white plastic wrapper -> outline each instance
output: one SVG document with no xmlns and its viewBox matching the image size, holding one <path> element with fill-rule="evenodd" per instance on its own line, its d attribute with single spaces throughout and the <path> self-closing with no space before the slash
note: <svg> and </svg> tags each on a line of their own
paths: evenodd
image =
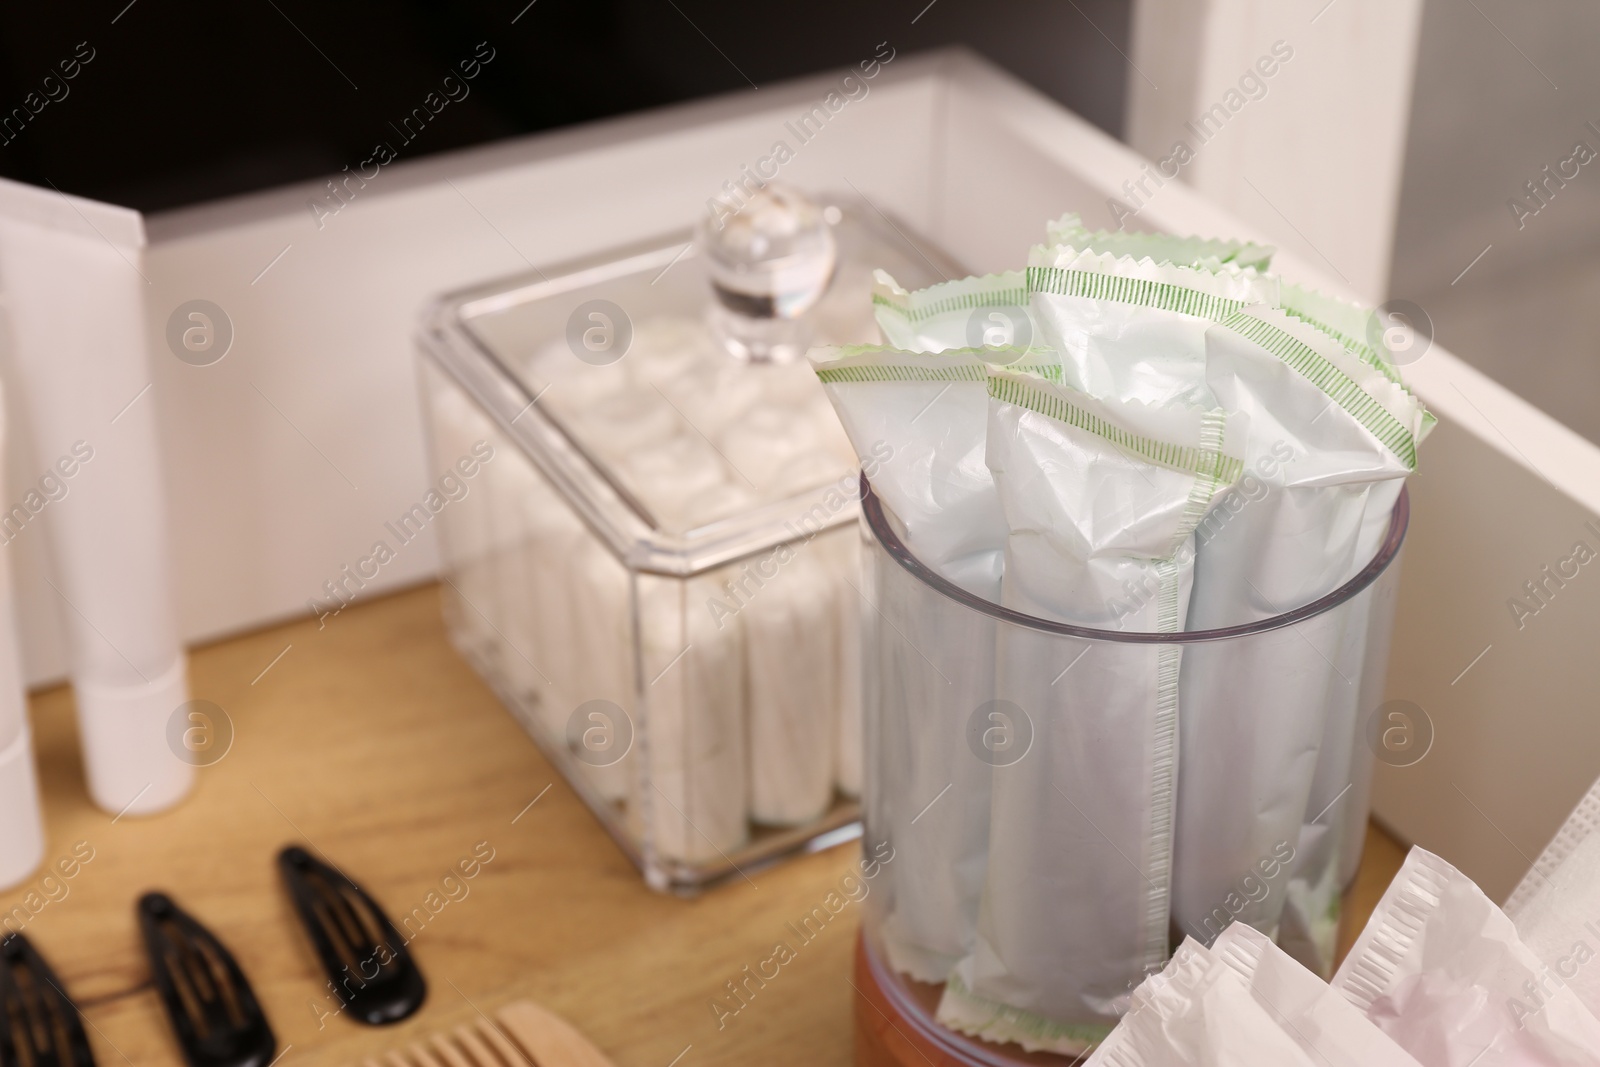
<svg viewBox="0 0 1600 1067">
<path fill-rule="evenodd" d="M 1047 241 L 1057 247 L 1034 250 L 1029 279 L 1032 304 L 1049 341 L 1061 347 L 1068 379 L 1133 396 L 1178 397 L 1209 402 L 1214 398 L 1206 379 L 1206 333 L 1213 322 L 1254 301 L 1275 299 L 1279 292 L 1278 280 L 1239 268 L 1266 268 L 1271 250 L 1247 243 L 1138 233 L 1090 233 L 1073 214 L 1048 226 Z M 1268 889 L 1274 911 L 1286 904 L 1294 921 L 1284 936 L 1298 945 L 1297 955 L 1325 975 L 1331 972 L 1333 939 L 1336 933 L 1340 859 L 1360 852 L 1345 836 L 1364 828 L 1370 763 L 1358 766 L 1354 742 L 1369 601 L 1339 609 L 1342 617 L 1320 621 L 1330 648 L 1309 650 L 1333 660 L 1326 737 L 1319 747 L 1317 777 L 1299 840 L 1287 832 L 1234 874 L 1196 925 L 1196 908 L 1185 908 L 1188 932 L 1208 939 L 1249 902 L 1238 881 L 1263 863 L 1278 872 L 1284 854 L 1296 855 L 1295 874 Z M 1252 456 L 1245 482 L 1201 529 L 1202 539 L 1268 490 L 1253 468 L 1271 472 L 1291 454 L 1289 441 L 1255 442 L 1267 450 Z M 1305 317 L 1331 318 L 1342 333 L 1323 327 L 1330 340 L 1365 336 L 1366 311 L 1285 284 Z M 1338 585 L 1371 559 L 1386 530 L 1391 495 L 1378 517 L 1375 539 L 1356 550 L 1357 562 Z M 1256 639 L 1276 655 L 1279 645 L 1293 642 L 1292 657 L 1308 651 L 1299 634 Z M 1318 663 L 1293 676 L 1305 691 L 1314 690 L 1321 677 Z M 1223 660 L 1235 654 L 1220 648 L 1195 651 L 1199 661 Z M 1361 789 L 1346 788 L 1362 773 Z M 1382 487 L 1397 495 L 1398 480 Z M 1361 355 L 1378 357 L 1364 346 Z"/>
<path fill-rule="evenodd" d="M 1356 875 L 1368 821 L 1375 754 L 1362 740 L 1363 720 L 1381 702 L 1392 620 L 1392 588 L 1381 601 L 1373 592 L 1340 609 L 1346 615 L 1329 689 L 1325 724 L 1295 867 L 1291 873 L 1280 943 L 1291 945 L 1295 957 L 1326 976 L 1332 971 L 1340 893 Z M 1372 310 L 1288 282 L 1279 288 L 1283 311 L 1312 325 L 1395 384 L 1403 386 L 1394 355 L 1386 346 Z M 1375 484 L 1370 492 L 1347 581 L 1374 557 L 1387 534 L 1390 513 L 1402 487 L 1398 480 Z M 1427 436 L 1437 419 L 1423 410 L 1418 442 Z"/>
<path fill-rule="evenodd" d="M 813 363 L 863 464 L 872 463 L 868 480 L 900 525 L 902 538 L 918 559 L 943 577 L 986 600 L 997 601 L 1006 531 L 991 473 L 984 461 L 987 420 L 986 358 L 1049 370 L 1055 365 L 1048 353 L 964 349 L 928 354 L 865 346 L 846 349 L 822 349 L 812 354 Z"/>
<path fill-rule="evenodd" d="M 1124 1011 L 1132 985 L 1167 959 L 1173 817 L 1177 776 L 1179 646 L 1151 644 L 1085 644 L 1007 625 L 998 634 L 996 701 L 1031 726 L 1032 748 L 995 766 L 991 791 L 989 862 L 973 951 L 952 972 L 937 1014 L 946 1025 L 984 1037 L 1062 1053 L 1081 1051 Z M 1008 527 L 1001 604 L 1031 616 L 1100 628 L 1147 632 L 1178 631 L 1188 605 L 1192 529 L 1240 473 L 1227 417 L 1218 410 L 1097 399 L 1026 373 L 991 367 L 987 455 Z M 1052 684 L 1070 666 L 1071 686 Z"/>
<path fill-rule="evenodd" d="M 953 280 L 913 292 L 904 291 L 885 271 L 874 272 L 873 298 L 877 322 L 888 347 L 913 352 L 936 353 L 955 349 L 1028 348 L 1036 343 L 1039 332 L 1028 306 L 1025 273 L 1018 271 Z"/>
<path fill-rule="evenodd" d="M 1241 307 L 1275 295 L 1276 279 L 1248 269 L 1218 265 L 1210 271 L 1066 246 L 1049 249 L 1035 247 L 1030 253 L 1027 277 L 1030 307 L 1046 344 L 1059 352 L 1065 382 L 1090 395 L 1151 402 L 1216 406 L 1206 379 L 1206 334 L 1209 326 Z"/>
<path fill-rule="evenodd" d="M 1591 1012 L 1600 1016 L 1600 918 L 1600 835 L 1593 833 L 1600 824 L 1600 781 L 1591 787 L 1506 902 L 1505 909 L 1525 944 L 1575 993 Z"/>
<path fill-rule="evenodd" d="M 897 640 L 875 642 L 887 658 L 875 668 L 880 684 L 878 733 L 901 745 L 879 757 L 885 782 L 879 795 L 894 802 L 870 831 L 890 839 L 897 851 L 883 932 L 891 966 L 924 982 L 940 982 L 971 946 L 987 838 L 988 765 L 973 756 L 965 741 L 969 715 L 993 696 L 993 625 L 974 613 L 952 612 L 939 594 L 924 588 L 898 590 L 895 601 L 867 606 L 867 617 L 881 616 Z M 1005 531 L 992 476 L 984 462 L 988 399 L 984 359 L 1019 360 L 1047 371 L 1054 363 L 1045 355 L 996 349 L 919 353 L 865 347 L 814 352 L 813 364 L 886 512 L 912 554 L 941 576 L 987 600 L 997 601 Z M 946 790 L 960 797 L 983 797 L 980 805 L 935 802 Z M 939 673 L 940 663 L 960 663 L 962 669 Z"/>
<path fill-rule="evenodd" d="M 1233 969 L 1211 958 L 1198 943 L 1190 939 L 1181 946 L 1164 972 L 1153 977 L 1134 994 L 1132 1010 L 1086 1061 L 1085 1067 L 1326 1067 L 1326 1062 L 1305 1051 L 1258 1000 Z"/>
<path fill-rule="evenodd" d="M 994 649 L 995 629 L 992 620 L 976 611 L 953 611 L 943 594 L 879 557 L 874 563 L 887 569 L 875 584 L 879 599 L 862 616 L 863 626 L 881 631 L 868 645 L 878 659 L 867 675 L 880 686 L 864 746 L 871 766 L 863 799 L 867 828 L 875 845 L 887 839 L 896 855 L 873 899 L 882 919 L 879 930 L 889 966 L 922 982 L 943 983 L 957 961 L 971 949 L 987 861 L 990 765 L 976 758 L 965 742 L 972 712 L 993 696 L 993 659 L 983 653 Z"/>
<path fill-rule="evenodd" d="M 1370 1020 L 1428 1067 L 1589 1067 L 1600 1062 L 1600 1022 L 1522 940 L 1511 921 L 1471 880 L 1435 855 L 1414 847 L 1335 977 L 1333 985 Z"/>
<path fill-rule="evenodd" d="M 1295 958 L 1325 978 L 1333 971 L 1343 890 L 1356 876 L 1368 821 L 1375 754 L 1364 739 L 1365 718 L 1381 703 L 1393 620 L 1394 586 L 1374 586 L 1352 601 L 1335 609 L 1330 624 L 1340 629 L 1325 701 L 1325 721 L 1295 859 L 1285 890 L 1285 905 L 1278 940 Z M 1370 491 L 1346 582 L 1369 563 L 1384 541 L 1402 482 L 1393 480 L 1375 484 Z"/>
<path fill-rule="evenodd" d="M 1243 924 L 1234 924 L 1212 945 L 1211 956 L 1215 963 L 1229 968 L 1242 979 L 1257 1002 L 1278 1022 L 1286 1034 L 1321 1067 L 1418 1067 L 1417 1060 L 1373 1024 L 1322 979 L 1298 963 L 1263 934 Z"/>
<path fill-rule="evenodd" d="M 982 339 L 1005 340 L 1003 325 L 1021 321 L 1028 336 L 1022 273 L 960 280 L 910 294 L 879 271 L 873 293 L 879 327 L 892 346 L 822 350 L 812 355 L 818 374 L 886 512 L 912 554 L 943 577 L 985 599 L 997 601 L 1005 528 L 984 454 L 988 401 L 983 360 L 1020 360 L 1047 371 L 1055 361 L 1045 353 L 966 349 L 973 331 Z M 985 862 L 988 766 L 973 757 L 966 744 L 967 716 L 993 696 L 993 626 L 980 616 L 949 611 L 941 596 L 918 584 L 890 581 L 894 599 L 866 607 L 863 617 L 895 638 L 874 643 L 886 660 L 876 665 L 880 719 L 870 743 L 890 746 L 876 760 L 881 780 L 869 808 L 870 831 L 894 842 L 897 860 L 878 906 L 884 910 L 883 937 L 891 966 L 924 982 L 942 982 L 958 959 L 970 950 Z M 946 791 L 984 801 L 965 805 L 938 800 Z M 932 664 L 961 662 L 964 668 L 943 675 Z M 1002 315 L 998 324 L 972 318 L 987 311 Z"/>
<path fill-rule="evenodd" d="M 1413 469 L 1423 410 L 1410 395 L 1314 326 L 1261 304 L 1240 310 L 1206 332 L 1206 384 L 1219 403 L 1249 424 L 1241 496 L 1209 515 L 1198 531 L 1194 594 L 1187 628 L 1201 630 L 1253 622 L 1302 606 L 1332 591 L 1353 575 L 1373 487 L 1388 481 L 1379 510 L 1386 515 L 1399 481 Z M 1288 628 L 1237 641 L 1196 645 L 1184 660 L 1182 732 L 1186 763 L 1180 786 L 1173 918 L 1185 933 L 1208 941 L 1235 919 L 1275 935 L 1288 895 L 1285 878 L 1248 897 L 1239 893 L 1240 875 L 1266 858 L 1299 851 L 1303 825 L 1321 816 L 1307 807 L 1326 724 L 1327 697 L 1335 680 L 1355 683 L 1337 667 L 1348 611 L 1340 609 Z M 1299 939 L 1309 944 L 1325 942 L 1329 925 Z"/>
</svg>

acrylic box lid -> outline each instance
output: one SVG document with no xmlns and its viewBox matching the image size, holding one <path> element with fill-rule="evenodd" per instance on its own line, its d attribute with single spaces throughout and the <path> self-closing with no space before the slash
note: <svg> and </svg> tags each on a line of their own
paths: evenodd
<svg viewBox="0 0 1600 1067">
<path fill-rule="evenodd" d="M 442 297 L 425 313 L 420 340 L 424 351 L 472 397 L 568 500 L 591 529 L 632 569 L 670 575 L 694 574 L 854 520 L 857 513 L 856 459 L 808 362 L 746 363 L 727 353 L 706 323 L 712 295 L 704 259 L 688 230 L 541 272 L 513 277 Z M 826 294 L 808 316 L 813 344 L 877 342 L 870 295 L 872 271 L 882 268 L 911 290 L 963 273 L 929 243 L 858 197 L 821 196 L 838 248 L 838 269 Z"/>
</svg>

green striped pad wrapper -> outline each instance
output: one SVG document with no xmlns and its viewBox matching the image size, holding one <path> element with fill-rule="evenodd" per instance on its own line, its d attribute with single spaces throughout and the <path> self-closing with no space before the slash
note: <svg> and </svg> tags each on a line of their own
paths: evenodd
<svg viewBox="0 0 1600 1067">
<path fill-rule="evenodd" d="M 938 353 L 920 354 L 869 346 L 854 346 L 841 349 L 841 359 L 819 365 L 814 369 L 820 382 L 827 384 L 841 383 L 958 382 L 980 383 L 989 380 L 987 363 L 1032 374 L 1059 383 L 1062 373 L 1060 363 L 1047 350 L 994 348 L 946 350 Z"/>
<path fill-rule="evenodd" d="M 1232 484 L 1243 474 L 1242 460 L 1223 454 L 1204 440 L 1193 446 L 1161 441 L 1134 433 L 1067 399 L 1057 392 L 1040 388 L 1030 383 L 1009 378 L 991 376 L 988 380 L 989 395 L 997 400 L 1022 407 L 1104 439 L 1124 451 L 1173 470 L 1200 475 L 1213 485 Z"/>
<path fill-rule="evenodd" d="M 1173 283 L 1062 267 L 1029 266 L 1026 271 L 1027 291 L 1149 307 L 1193 316 L 1215 322 L 1223 320 L 1245 304 L 1242 300 L 1202 292 Z"/>
<path fill-rule="evenodd" d="M 1089 1024 L 1070 1024 L 1057 1021 L 973 994 L 955 973 L 949 977 L 936 1018 L 951 1028 L 992 1041 L 1011 1041 L 1036 1049 L 1045 1049 L 1067 1055 L 1086 1052 L 1109 1037 L 1112 1027 Z"/>
<path fill-rule="evenodd" d="M 930 296 L 928 289 L 909 294 L 903 299 L 877 292 L 872 295 L 873 306 L 888 308 L 902 315 L 912 322 L 919 322 L 950 312 L 967 311 L 984 307 L 1021 307 L 1028 303 L 1028 291 L 1024 284 L 1007 284 L 1003 275 L 965 280 L 977 283 L 974 288 L 958 290 L 947 295 Z"/>
<path fill-rule="evenodd" d="M 1391 382 L 1402 387 L 1410 395 L 1415 395 L 1404 381 L 1398 368 L 1386 352 L 1374 348 L 1362 334 L 1365 321 L 1373 314 L 1372 310 L 1348 303 L 1304 287 L 1285 285 L 1282 292 L 1281 308 L 1286 314 L 1306 323 L 1336 341 L 1349 352 L 1379 371 Z M 1422 433 L 1418 436 L 1426 436 L 1438 419 L 1424 408 L 1422 412 Z"/>
<path fill-rule="evenodd" d="M 1070 214 L 1046 226 L 1046 240 L 1049 245 L 1063 245 L 1080 250 L 1085 249 L 1138 259 L 1149 258 L 1158 263 L 1170 263 L 1181 266 L 1202 267 L 1207 261 L 1266 271 L 1275 249 L 1245 241 L 1127 231 L 1088 231 L 1076 214 Z"/>
<path fill-rule="evenodd" d="M 1391 382 L 1404 386 L 1400 373 L 1394 364 L 1364 341 L 1351 336 L 1347 333 L 1339 330 L 1308 311 L 1284 304 L 1281 309 L 1287 314 L 1310 325 L 1337 342 L 1348 351 L 1384 374 Z"/>
<path fill-rule="evenodd" d="M 1258 345 L 1319 387 L 1327 396 L 1361 424 L 1413 471 L 1416 466 L 1416 441 L 1413 433 L 1381 404 L 1341 370 L 1304 342 L 1271 323 L 1241 312 L 1229 317 L 1222 325 Z"/>
</svg>

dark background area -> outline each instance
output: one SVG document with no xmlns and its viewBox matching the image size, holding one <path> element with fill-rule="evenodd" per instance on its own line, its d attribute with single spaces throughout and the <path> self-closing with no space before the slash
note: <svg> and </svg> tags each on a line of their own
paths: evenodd
<svg viewBox="0 0 1600 1067">
<path fill-rule="evenodd" d="M 308 0 L 97 0 L 87 3 L 11 5 L 0 11 L 0 124 L 0 175 L 152 212 L 356 168 L 384 140 L 404 159 L 741 89 L 869 60 L 885 40 L 899 57 L 935 47 L 965 43 L 1115 135 L 1121 131 L 1130 16 L 1127 0 L 934 0 L 783 0 L 737 3 L 732 0 L 403 0 L 318 3 Z M 395 128 L 477 50 L 480 41 L 493 50 L 494 59 L 409 142 Z M 92 57 L 69 82 L 60 75 L 81 44 Z"/>
</svg>

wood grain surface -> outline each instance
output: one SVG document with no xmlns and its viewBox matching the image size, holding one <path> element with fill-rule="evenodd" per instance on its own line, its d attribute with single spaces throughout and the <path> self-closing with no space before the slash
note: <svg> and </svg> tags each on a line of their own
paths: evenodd
<svg viewBox="0 0 1600 1067">
<path fill-rule="evenodd" d="M 449 645 L 441 621 L 436 587 L 427 586 L 347 610 L 324 621 L 295 622 L 193 651 L 191 693 L 224 709 L 235 734 L 225 758 L 201 769 L 195 794 L 177 810 L 154 818 L 111 817 L 87 801 L 67 687 L 36 693 L 32 705 L 48 824 L 47 862 L 28 883 L 0 895 L 0 910 L 27 918 L 25 928 L 86 1012 L 100 1067 L 178 1064 L 137 940 L 133 901 L 146 889 L 164 889 L 226 942 L 250 977 L 278 1035 L 282 1067 L 353 1062 L 477 1018 L 517 998 L 530 997 L 571 1021 L 622 1067 L 699 1067 L 712 1064 L 846 1064 L 851 1056 L 851 960 L 860 907 L 850 904 L 736 1014 L 718 1019 L 710 1004 L 745 967 L 768 958 L 790 921 L 812 911 L 857 863 L 853 843 L 753 873 L 691 901 L 652 893 L 497 701 Z M 276 851 L 294 841 L 320 853 L 363 884 L 414 937 L 410 946 L 431 984 L 426 1006 L 408 1021 L 379 1031 L 340 1017 L 273 869 Z M 1398 846 L 1374 830 L 1350 908 L 1362 921 L 1402 858 Z M 490 855 L 467 880 L 459 864 Z"/>
</svg>

